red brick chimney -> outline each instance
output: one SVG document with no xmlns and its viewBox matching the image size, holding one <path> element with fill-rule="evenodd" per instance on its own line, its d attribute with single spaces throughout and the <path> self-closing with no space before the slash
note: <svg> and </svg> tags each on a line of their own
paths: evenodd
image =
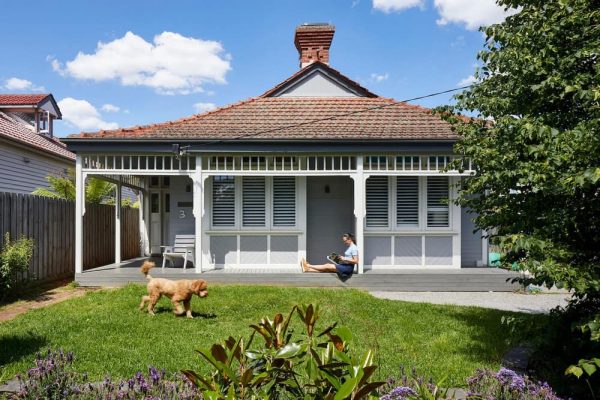
<svg viewBox="0 0 600 400">
<path fill-rule="evenodd" d="M 325 23 L 307 23 L 296 27 L 294 43 L 299 53 L 300 67 L 303 68 L 315 61 L 319 61 L 328 65 L 329 63 L 329 51 L 335 30 L 335 26 Z"/>
</svg>

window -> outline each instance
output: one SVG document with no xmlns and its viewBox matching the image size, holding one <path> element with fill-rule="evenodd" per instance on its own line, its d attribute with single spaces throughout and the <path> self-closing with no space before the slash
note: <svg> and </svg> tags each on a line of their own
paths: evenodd
<svg viewBox="0 0 600 400">
<path fill-rule="evenodd" d="M 212 227 L 226 227 L 242 229 L 286 227 L 296 227 L 296 177 L 266 177 L 246 176 L 242 177 L 224 176 L 214 176 L 212 187 Z M 240 192 L 236 196 L 236 189 Z"/>
<path fill-rule="evenodd" d="M 265 227 L 265 198 L 265 177 L 242 177 L 242 218 L 244 227 Z"/>
<path fill-rule="evenodd" d="M 222 227 L 231 227 L 235 226 L 235 181 L 233 176 L 215 176 L 213 180 L 212 200 L 212 225 Z"/>
<path fill-rule="evenodd" d="M 389 193 L 388 177 L 384 176 L 374 176 L 366 180 L 366 227 L 388 227 Z"/>
<path fill-rule="evenodd" d="M 419 227 L 419 177 L 397 177 L 396 188 L 396 220 L 397 226 L 408 227 Z"/>
<path fill-rule="evenodd" d="M 273 226 L 278 227 L 291 227 L 295 226 L 296 214 L 296 208 L 295 177 L 273 177 Z"/>
<path fill-rule="evenodd" d="M 406 176 L 389 177 L 385 176 L 372 176 L 366 180 L 366 216 L 365 225 L 367 229 L 376 230 L 402 230 L 436 228 L 450 228 L 450 206 L 448 201 L 450 193 L 449 178 L 444 176 L 433 176 L 428 177 Z"/>
<path fill-rule="evenodd" d="M 447 177 L 427 177 L 427 227 L 449 227 L 449 206 L 448 202 L 449 194 L 449 181 Z"/>
</svg>

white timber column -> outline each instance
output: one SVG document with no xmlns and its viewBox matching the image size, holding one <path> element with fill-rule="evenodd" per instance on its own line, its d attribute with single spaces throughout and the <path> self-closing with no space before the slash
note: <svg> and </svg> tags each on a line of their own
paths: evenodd
<svg viewBox="0 0 600 400">
<path fill-rule="evenodd" d="M 356 231 L 355 233 L 359 255 L 358 273 L 363 275 L 364 271 L 364 219 L 366 211 L 365 198 L 365 178 L 363 164 L 363 156 L 356 156 L 356 172 L 352 177 L 354 181 L 354 204 L 355 226 Z"/>
<path fill-rule="evenodd" d="M 454 233 L 453 237 L 452 256 L 452 263 L 454 268 L 461 268 L 462 264 L 462 250 L 461 245 L 462 241 L 461 212 L 461 206 L 454 203 L 454 201 L 457 197 L 459 188 L 460 178 L 451 178 L 449 180 L 451 186 L 450 189 L 450 198 L 451 196 L 449 207 L 452 219 L 452 228 Z"/>
<path fill-rule="evenodd" d="M 115 250 L 115 263 L 117 264 L 121 262 L 121 201 L 122 183 L 121 185 L 122 177 L 118 176 L 118 181 L 115 188 L 115 244 L 114 242 Z"/>
<path fill-rule="evenodd" d="M 82 169 L 82 158 L 80 154 L 76 155 L 75 181 L 75 262 L 75 273 L 83 273 L 83 221 L 85 198 L 85 180 Z"/>
<path fill-rule="evenodd" d="M 145 177 L 144 181 L 141 185 L 142 187 L 139 191 L 138 199 L 139 205 L 138 213 L 139 221 L 140 247 L 140 256 L 142 257 L 147 255 L 148 253 L 147 247 L 148 243 L 147 214 L 147 194 L 146 190 Z"/>
<path fill-rule="evenodd" d="M 198 155 L 196 157 L 196 169 L 191 177 L 193 181 L 193 212 L 195 219 L 195 230 L 194 265 L 196 273 L 203 273 L 203 262 L 202 239 L 203 232 L 202 231 L 202 227 L 204 204 L 204 178 L 202 172 L 202 156 Z"/>
</svg>

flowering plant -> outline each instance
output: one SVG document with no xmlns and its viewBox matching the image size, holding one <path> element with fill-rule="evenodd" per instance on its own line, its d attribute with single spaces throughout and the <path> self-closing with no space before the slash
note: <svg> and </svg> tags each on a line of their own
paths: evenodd
<svg viewBox="0 0 600 400">
<path fill-rule="evenodd" d="M 30 369 L 25 376 L 17 376 L 20 384 L 20 390 L 9 398 L 14 400 L 43 399 L 151 399 L 155 400 L 180 399 L 201 399 L 201 394 L 188 379 L 180 374 L 174 374 L 171 379 L 167 379 L 165 370 L 159 371 L 151 365 L 147 376 L 138 371 L 133 378 L 113 382 L 110 377 L 106 377 L 102 382 L 94 383 L 90 382 L 86 374 L 77 374 L 72 368 L 74 357 L 72 353 L 66 353 L 61 350 L 57 351 L 49 351 L 43 356 L 38 353 L 35 362 L 35 367 Z"/>
<path fill-rule="evenodd" d="M 538 382 L 532 381 L 529 377 L 520 375 L 510 369 L 502 368 L 497 373 L 487 370 L 477 370 L 474 376 L 468 379 L 469 393 L 466 395 L 468 400 L 491 399 L 516 400 L 561 400 L 546 382 Z"/>
</svg>

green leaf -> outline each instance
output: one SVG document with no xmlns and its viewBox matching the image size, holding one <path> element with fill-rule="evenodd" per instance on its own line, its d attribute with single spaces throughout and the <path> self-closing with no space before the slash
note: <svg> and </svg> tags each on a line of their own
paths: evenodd
<svg viewBox="0 0 600 400">
<path fill-rule="evenodd" d="M 347 398 L 351 395 L 357 384 L 357 380 L 354 378 L 348 378 L 342 385 L 339 389 L 334 398 L 334 400 L 342 400 Z"/>
<path fill-rule="evenodd" d="M 596 372 L 597 370 L 597 368 L 593 363 L 589 362 L 584 362 L 579 364 L 583 370 L 587 373 L 588 376 L 590 376 Z"/>
<path fill-rule="evenodd" d="M 579 378 L 582 376 L 583 372 L 582 368 L 579 367 L 574 365 L 572 365 L 568 367 L 565 372 L 565 375 L 573 375 Z"/>
<path fill-rule="evenodd" d="M 301 346 L 299 344 L 295 343 L 290 343 L 280 349 L 276 354 L 275 357 L 284 359 L 293 357 L 297 355 L 300 351 L 301 350 Z"/>
</svg>

